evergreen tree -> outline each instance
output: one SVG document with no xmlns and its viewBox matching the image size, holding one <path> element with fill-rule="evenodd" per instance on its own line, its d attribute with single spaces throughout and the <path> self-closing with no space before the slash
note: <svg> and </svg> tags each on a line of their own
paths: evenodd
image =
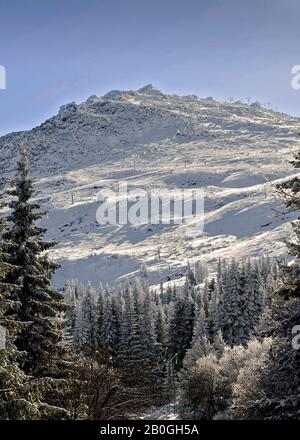
<svg viewBox="0 0 300 440">
<path fill-rule="evenodd" d="M 191 286 L 195 286 L 197 283 L 195 275 L 190 266 L 189 260 L 187 264 L 186 278 L 186 282 Z"/>
<path fill-rule="evenodd" d="M 158 308 L 156 318 L 156 334 L 157 342 L 161 348 L 161 352 L 166 352 L 169 346 L 169 332 L 168 327 L 167 318 L 164 307 L 162 304 L 158 304 Z"/>
<path fill-rule="evenodd" d="M 124 302 L 122 316 L 120 324 L 120 335 L 118 351 L 117 364 L 121 369 L 122 371 L 125 383 L 129 385 L 136 384 L 137 380 L 141 382 L 143 373 L 142 368 L 143 359 L 144 355 L 141 342 L 141 338 L 139 332 L 139 321 L 136 309 L 137 305 L 130 287 L 127 285 L 124 292 Z"/>
<path fill-rule="evenodd" d="M 101 346 L 100 351 L 100 358 L 107 364 L 114 364 L 114 360 L 117 355 L 117 349 L 119 341 L 119 318 L 117 310 L 117 300 L 113 297 L 111 298 L 107 298 L 105 301 L 102 320 L 98 335 L 99 341 L 100 341 L 99 346 Z"/>
<path fill-rule="evenodd" d="M 148 384 L 154 385 L 158 382 L 160 377 L 163 373 L 164 366 L 163 361 L 164 357 L 163 348 L 157 341 L 156 326 L 156 309 L 157 307 L 151 297 L 149 290 L 148 289 L 142 292 L 142 308 L 139 317 L 139 324 L 143 354 L 143 368 L 146 375 Z M 164 336 L 164 329 L 161 328 L 163 338 Z M 163 321 L 161 325 L 164 325 Z"/>
<path fill-rule="evenodd" d="M 177 369 L 180 369 L 187 349 L 190 348 L 193 335 L 193 331 L 195 311 L 195 306 L 190 293 L 190 285 L 188 281 L 180 296 L 175 300 L 170 326 L 170 337 L 171 345 L 170 350 L 172 355 L 177 355 Z"/>
<path fill-rule="evenodd" d="M 201 261 L 197 261 L 195 265 L 195 278 L 197 283 L 202 283 L 207 279 L 208 275 L 208 268 L 207 264 Z"/>
<path fill-rule="evenodd" d="M 10 226 L 3 235 L 4 241 L 8 244 L 6 256 L 10 269 L 6 274 L 3 283 L 13 286 L 9 295 L 9 302 L 11 306 L 4 311 L 3 318 L 6 322 L 15 321 L 17 325 L 15 326 L 16 334 L 12 342 L 17 352 L 18 366 L 25 376 L 30 375 L 30 385 L 28 389 L 29 396 L 35 396 L 38 403 L 39 418 L 43 419 L 52 418 L 64 418 L 68 417 L 67 405 L 65 393 L 67 386 L 67 378 L 70 372 L 69 355 L 64 344 L 62 331 L 64 326 L 63 314 L 66 308 L 60 293 L 51 288 L 51 278 L 57 266 L 49 261 L 45 252 L 52 247 L 53 243 L 43 242 L 44 229 L 35 224 L 44 214 L 39 211 L 39 205 L 30 201 L 34 193 L 33 181 L 29 176 L 27 153 L 23 145 L 17 167 L 17 175 L 10 192 L 11 200 L 8 205 L 11 214 L 7 217 Z"/>
<path fill-rule="evenodd" d="M 79 283 L 75 280 L 71 280 L 67 283 L 66 290 L 64 300 L 69 307 L 69 308 L 66 312 L 66 320 L 67 324 L 64 333 L 64 338 L 69 345 L 74 345 L 74 335 L 76 320 L 76 313 L 79 301 L 77 284 Z"/>
<path fill-rule="evenodd" d="M 4 230 L 5 224 L 0 216 L 0 420 L 9 419 L 32 419 L 40 417 L 37 405 L 33 402 L 28 389 L 28 378 L 20 368 L 18 363 L 22 355 L 17 349 L 14 343 L 16 336 L 22 327 L 22 323 L 18 322 L 14 315 L 18 304 L 10 299 L 11 293 L 15 286 L 4 282 L 13 267 L 7 263 L 8 257 L 6 252 L 8 248 L 8 243 L 3 240 L 2 235 Z M 10 312 L 10 316 L 5 316 Z"/>
<path fill-rule="evenodd" d="M 225 340 L 231 345 L 245 344 L 249 341 L 251 333 L 259 321 L 265 306 L 265 291 L 257 261 L 243 260 L 239 263 L 233 258 L 229 266 L 224 262 L 219 266 L 218 287 L 219 296 L 217 320 Z"/>
<path fill-rule="evenodd" d="M 17 178 L 12 182 L 13 188 L 9 193 L 13 198 L 8 205 L 11 210 L 8 220 L 11 227 L 5 232 L 4 238 L 12 244 L 12 251 L 9 257 L 9 263 L 14 266 L 7 277 L 7 281 L 17 286 L 13 293 L 11 298 L 21 303 L 17 313 L 17 319 L 28 324 L 19 334 L 15 342 L 18 349 L 27 353 L 22 366 L 25 372 L 38 376 L 53 375 L 60 375 L 64 368 L 63 363 L 62 329 L 57 316 L 64 311 L 66 307 L 59 292 L 51 288 L 51 279 L 58 266 L 49 261 L 45 252 L 56 244 L 52 242 L 44 242 L 43 237 L 46 230 L 37 225 L 36 221 L 42 218 L 45 213 L 39 211 L 39 205 L 30 201 L 34 193 L 34 184 L 29 174 L 28 159 L 26 149 L 23 145 L 17 167 Z"/>
<path fill-rule="evenodd" d="M 243 301 L 242 297 L 245 286 L 245 279 L 240 276 L 239 269 L 236 261 L 232 259 L 230 266 L 225 269 L 223 268 L 221 277 L 219 277 L 219 289 L 220 295 L 218 319 L 222 332 L 226 341 L 231 345 L 239 345 L 245 337 L 244 332 L 244 320 L 242 303 Z"/>
<path fill-rule="evenodd" d="M 97 347 L 97 326 L 96 303 L 96 297 L 95 292 L 90 283 L 89 282 L 85 289 L 85 292 L 78 307 L 75 320 L 74 333 L 75 346 L 77 351 L 83 355 L 91 357 L 95 356 L 96 351 Z"/>
</svg>

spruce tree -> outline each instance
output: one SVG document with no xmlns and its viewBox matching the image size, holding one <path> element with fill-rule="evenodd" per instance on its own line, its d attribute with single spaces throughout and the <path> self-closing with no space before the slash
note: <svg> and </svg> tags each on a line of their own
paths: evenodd
<svg viewBox="0 0 300 440">
<path fill-rule="evenodd" d="M 194 302 L 191 296 L 191 289 L 193 289 L 188 280 L 187 281 L 180 296 L 175 300 L 170 326 L 170 339 L 171 341 L 170 354 L 177 355 L 177 369 L 181 368 L 186 351 L 190 348 L 193 335 L 193 331 L 195 312 L 195 307 Z"/>
<path fill-rule="evenodd" d="M 123 370 L 126 376 L 131 376 L 135 365 L 134 351 L 139 347 L 140 343 L 138 339 L 138 318 L 136 312 L 132 294 L 129 285 L 126 284 L 123 299 L 123 306 L 121 319 L 120 326 L 120 336 L 118 349 L 117 362 L 118 366 Z"/>
<path fill-rule="evenodd" d="M 82 299 L 77 309 L 77 312 L 75 320 L 74 333 L 74 341 L 76 346 L 76 350 L 83 355 L 90 357 L 96 356 L 95 355 L 97 347 L 97 318 L 96 295 L 95 291 L 92 287 L 90 281 L 85 289 Z"/>
<path fill-rule="evenodd" d="M 158 304 L 157 309 L 155 328 L 156 330 L 156 336 L 157 342 L 160 347 L 160 351 L 165 354 L 169 346 L 169 335 L 167 319 L 165 312 L 165 306 L 162 304 Z"/>
<path fill-rule="evenodd" d="M 78 289 L 77 284 L 79 283 L 75 280 L 70 280 L 67 284 L 65 292 L 64 301 L 70 307 L 66 312 L 66 327 L 64 333 L 64 338 L 69 346 L 74 346 L 74 335 L 76 319 L 76 315 L 78 303 L 79 302 L 78 297 Z"/>
<path fill-rule="evenodd" d="M 29 174 L 28 158 L 26 148 L 23 144 L 17 166 L 17 172 L 16 177 L 12 184 L 13 189 L 8 193 L 12 198 L 8 205 L 11 211 L 8 217 L 9 228 L 4 235 L 4 239 L 10 243 L 11 247 L 8 263 L 13 266 L 5 281 L 16 286 L 11 295 L 11 299 L 18 302 L 19 306 L 15 315 L 17 320 L 27 324 L 17 336 L 15 343 L 18 350 L 26 353 L 21 366 L 25 373 L 31 374 L 35 377 L 50 376 L 60 376 L 65 369 L 64 357 L 65 351 L 62 342 L 62 327 L 59 315 L 66 310 L 62 295 L 51 287 L 51 279 L 58 265 L 50 262 L 45 252 L 54 246 L 55 242 L 47 242 L 43 239 L 46 230 L 35 223 L 46 214 L 39 211 L 39 205 L 31 200 L 34 195 L 34 182 Z"/>
<path fill-rule="evenodd" d="M 139 328 L 143 353 L 143 366 L 146 376 L 146 382 L 154 386 L 162 374 L 163 368 L 163 347 L 157 342 L 156 323 L 156 312 L 157 306 L 151 296 L 151 294 L 147 288 L 142 293 L 142 303 L 141 312 L 139 318 Z M 162 334 L 165 330 L 161 327 Z"/>
<path fill-rule="evenodd" d="M 219 298 L 218 307 L 217 320 L 226 342 L 232 345 L 246 344 L 249 340 L 252 332 L 257 325 L 264 310 L 264 297 L 265 293 L 264 288 L 263 281 L 260 275 L 257 261 L 243 260 L 238 263 L 236 260 L 232 259 L 229 267 L 225 261 L 219 266 L 218 285 L 218 294 Z"/>
<path fill-rule="evenodd" d="M 16 320 L 15 313 L 18 306 L 17 302 L 10 299 L 11 293 L 15 286 L 4 281 L 14 267 L 7 263 L 8 257 L 7 251 L 10 245 L 3 239 L 2 235 L 5 228 L 5 223 L 0 216 L 0 420 L 25 419 L 33 419 L 39 417 L 39 412 L 36 404 L 33 400 L 33 395 L 30 395 L 28 384 L 29 378 L 19 367 L 19 361 L 24 353 L 18 351 L 14 343 L 16 336 L 22 327 L 22 323 Z"/>
<path fill-rule="evenodd" d="M 195 286 L 197 283 L 195 275 L 190 266 L 189 260 L 187 263 L 186 280 L 186 282 L 189 283 L 190 286 Z"/>
<path fill-rule="evenodd" d="M 99 331 L 98 336 L 100 343 L 101 348 L 100 355 L 101 361 L 108 365 L 109 364 L 114 365 L 114 360 L 117 354 L 117 350 L 119 339 L 119 323 L 117 309 L 117 305 L 116 301 L 114 297 L 110 298 L 106 298 L 105 300 L 103 312 L 103 317 Z"/>
</svg>

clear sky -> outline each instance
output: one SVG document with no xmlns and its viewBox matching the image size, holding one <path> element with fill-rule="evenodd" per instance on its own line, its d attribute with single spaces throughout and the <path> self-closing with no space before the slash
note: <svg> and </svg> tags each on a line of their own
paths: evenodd
<svg viewBox="0 0 300 440">
<path fill-rule="evenodd" d="M 291 88 L 291 70 L 293 65 L 300 64 L 300 0 L 26 0 L 0 0 L 0 64 L 6 68 L 7 80 L 7 90 L 0 90 L 0 134 L 33 127 L 57 112 L 59 106 L 71 101 L 80 102 L 92 94 L 102 95 L 112 89 L 136 89 L 150 82 L 164 92 L 183 94 L 196 94 L 203 97 L 211 96 L 222 101 L 230 97 L 237 99 L 251 97 L 264 103 L 271 103 L 276 109 L 300 116 L 300 92 Z"/>
</svg>

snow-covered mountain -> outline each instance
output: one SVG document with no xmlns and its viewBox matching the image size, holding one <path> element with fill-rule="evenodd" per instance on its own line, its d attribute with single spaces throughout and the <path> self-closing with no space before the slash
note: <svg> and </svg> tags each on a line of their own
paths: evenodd
<svg viewBox="0 0 300 440">
<path fill-rule="evenodd" d="M 32 171 L 37 179 L 37 198 L 50 213 L 43 221 L 48 228 L 47 238 L 54 238 L 60 242 L 52 252 L 52 257 L 62 265 L 56 276 L 56 285 L 63 286 L 68 278 L 114 283 L 139 275 L 141 263 L 147 264 L 151 284 L 181 278 L 188 259 L 191 263 L 199 259 L 215 263 L 218 257 L 254 255 L 265 253 L 277 255 L 284 251 L 283 238 L 288 232 L 290 216 L 281 214 L 280 204 L 272 197 L 272 181 L 296 174 L 288 162 L 293 151 L 299 148 L 299 119 L 263 108 L 259 104 L 219 103 L 210 98 L 202 99 L 195 96 L 165 95 L 150 84 L 137 91 L 111 91 L 102 97 L 92 96 L 81 104 L 70 103 L 62 107 L 56 115 L 30 131 L 9 134 L 0 138 L 0 185 L 12 175 L 18 144 L 25 134 L 29 145 Z M 128 188 L 205 188 L 205 230 L 202 236 L 193 239 L 184 233 L 185 225 L 101 226 L 96 222 L 97 203 L 95 196 L 99 188 L 115 188 L 119 181 L 128 181 Z M 158 259 L 158 246 L 161 254 Z"/>
</svg>

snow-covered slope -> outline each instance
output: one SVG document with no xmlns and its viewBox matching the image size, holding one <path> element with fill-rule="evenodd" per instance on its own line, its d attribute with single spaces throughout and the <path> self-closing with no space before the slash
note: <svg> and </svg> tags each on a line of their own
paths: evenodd
<svg viewBox="0 0 300 440">
<path fill-rule="evenodd" d="M 114 283 L 138 275 L 141 263 L 148 265 L 151 284 L 181 278 L 187 261 L 200 259 L 215 262 L 219 256 L 240 256 L 267 253 L 278 256 L 284 249 L 282 239 L 288 232 L 290 217 L 280 214 L 280 205 L 272 198 L 271 181 L 295 174 L 288 162 L 293 151 L 299 148 L 299 119 L 271 111 L 256 104 L 220 103 L 210 99 L 200 99 L 194 96 L 165 95 L 150 85 L 137 91 L 112 91 L 102 97 L 93 96 L 80 105 L 72 103 L 61 108 L 58 114 L 39 126 L 25 133 L 12 133 L 0 138 L 0 185 L 12 174 L 18 143 L 25 134 L 30 148 L 32 171 L 37 179 L 37 197 L 50 214 L 42 221 L 49 229 L 47 237 L 59 240 L 59 244 L 52 252 L 52 257 L 63 265 L 56 275 L 56 284 L 62 287 L 68 278 Z M 95 196 L 99 188 L 115 188 L 117 183 L 126 180 L 130 188 L 205 188 L 205 229 L 202 237 L 192 238 L 185 234 L 184 226 L 100 226 L 96 221 L 97 202 Z M 157 250 L 159 246 L 162 252 L 159 260 Z"/>
</svg>

